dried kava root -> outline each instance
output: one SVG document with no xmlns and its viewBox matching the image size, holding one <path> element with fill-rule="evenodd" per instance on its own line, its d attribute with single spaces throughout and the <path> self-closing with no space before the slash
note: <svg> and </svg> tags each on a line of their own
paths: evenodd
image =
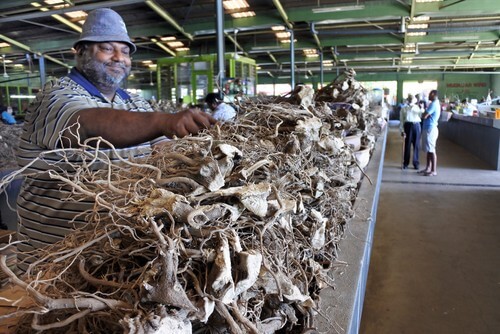
<svg viewBox="0 0 500 334">
<path fill-rule="evenodd" d="M 310 92 L 305 92 L 294 102 L 252 99 L 242 102 L 236 122 L 218 125 L 196 136 L 168 141 L 150 157 L 123 165 L 113 165 L 101 160 L 105 169 L 85 175 L 86 183 L 79 182 L 74 191 L 75 198 L 95 197 L 95 211 L 88 213 L 89 223 L 50 248 L 37 251 L 38 261 L 19 279 L 10 271 L 11 280 L 25 289 L 35 302 L 16 329 L 20 333 L 169 333 L 298 333 L 314 326 L 319 290 L 334 283 L 327 273 L 335 263 L 338 245 L 346 224 L 351 217 L 359 180 L 352 177 L 353 151 L 341 140 L 344 130 L 355 128 L 374 139 L 379 129 L 372 125 L 377 123 L 363 106 L 344 114 L 333 111 L 325 105 L 325 96 L 312 101 Z M 69 175 L 57 176 L 61 181 L 71 185 L 78 183 Z M 349 86 L 358 90 L 349 76 L 348 87 L 338 94 L 348 94 Z M 355 124 L 346 124 L 350 114 L 355 115 Z M 75 167 L 80 178 L 86 172 Z"/>
</svg>

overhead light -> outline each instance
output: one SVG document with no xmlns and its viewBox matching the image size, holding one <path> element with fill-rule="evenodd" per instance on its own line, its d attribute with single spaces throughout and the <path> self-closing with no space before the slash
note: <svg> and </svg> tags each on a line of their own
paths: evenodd
<svg viewBox="0 0 500 334">
<path fill-rule="evenodd" d="M 10 95 L 10 98 L 17 99 L 33 99 L 37 97 L 34 95 Z"/>
<path fill-rule="evenodd" d="M 278 46 L 252 46 L 251 49 L 251 51 L 279 51 L 283 50 L 283 48 Z"/>
<path fill-rule="evenodd" d="M 414 22 L 422 22 L 429 21 L 431 17 L 424 15 L 421 16 L 413 17 L 411 21 Z"/>
<path fill-rule="evenodd" d="M 321 7 L 314 8 L 313 7 L 312 12 L 316 14 L 319 13 L 327 13 L 345 11 L 361 10 L 365 9 L 365 5 L 347 5 L 345 6 L 341 6 Z"/>
<path fill-rule="evenodd" d="M 165 41 L 172 41 L 176 40 L 176 37 L 174 36 L 164 36 L 166 37 L 161 37 L 160 40 Z"/>
<path fill-rule="evenodd" d="M 181 48 L 176 48 L 175 51 L 178 52 L 185 52 L 190 50 L 189 47 L 179 47 Z"/>
<path fill-rule="evenodd" d="M 67 16 L 73 19 L 79 19 L 86 18 L 88 16 L 86 12 L 81 10 L 77 10 L 79 11 L 75 11 L 64 13 Z"/>
<path fill-rule="evenodd" d="M 230 15 L 234 18 L 239 18 L 252 17 L 256 15 L 257 14 L 253 11 L 244 11 L 246 12 L 241 12 L 231 13 Z"/>
<path fill-rule="evenodd" d="M 277 26 L 273 26 L 270 28 L 274 31 L 284 31 L 285 29 L 285 27 L 281 25 Z"/>
<path fill-rule="evenodd" d="M 183 42 L 179 41 L 170 41 L 172 42 L 167 42 L 167 45 L 172 48 L 179 48 L 184 46 Z"/>
<path fill-rule="evenodd" d="M 304 53 L 306 57 L 317 57 L 318 55 L 317 50 L 315 49 L 304 49 L 303 52 Z"/>
<path fill-rule="evenodd" d="M 0 42 L 0 48 L 7 47 L 11 45 L 5 42 Z"/>
<path fill-rule="evenodd" d="M 282 32 L 279 32 L 275 34 L 278 39 L 285 39 L 290 38 L 291 34 L 290 32 L 286 31 Z"/>
<path fill-rule="evenodd" d="M 226 0 L 224 1 L 223 2 L 223 7 L 227 10 L 237 10 L 247 8 L 249 8 L 249 5 L 246 0 Z"/>
<path fill-rule="evenodd" d="M 402 52 L 407 53 L 414 53 L 416 50 L 416 43 L 406 43 L 401 50 Z"/>
<path fill-rule="evenodd" d="M 427 32 L 422 31 L 420 32 L 409 32 L 408 31 L 407 36 L 417 37 L 415 36 L 423 36 L 427 35 Z"/>
<path fill-rule="evenodd" d="M 412 24 L 408 24 L 407 28 L 410 29 L 425 29 L 429 27 L 430 26 L 426 23 L 410 23 Z"/>
<path fill-rule="evenodd" d="M 440 2 L 444 0 L 416 0 L 416 3 L 427 3 L 436 2 Z"/>
<path fill-rule="evenodd" d="M 175 57 L 176 55 L 176 53 L 157 40 L 156 38 L 151 38 L 151 41 L 156 45 L 168 53 Z"/>
</svg>

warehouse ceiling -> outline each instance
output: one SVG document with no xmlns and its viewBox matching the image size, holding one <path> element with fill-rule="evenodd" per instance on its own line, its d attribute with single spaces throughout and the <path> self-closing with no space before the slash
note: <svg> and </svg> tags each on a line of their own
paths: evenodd
<svg viewBox="0 0 500 334">
<path fill-rule="evenodd" d="M 317 75 L 322 62 L 324 71 L 353 68 L 358 72 L 435 71 L 459 71 L 494 72 L 500 67 L 500 7 L 497 0 L 388 0 L 384 1 L 368 0 L 242 0 L 236 1 L 224 1 L 224 33 L 225 51 L 254 58 L 259 66 L 259 77 L 268 76 L 274 78 L 290 76 L 290 65 L 293 59 L 296 73 Z M 74 65 L 72 45 L 78 37 L 85 14 L 92 9 L 104 7 L 115 9 L 125 19 L 131 37 L 139 48 L 133 59 L 134 73 L 143 73 L 144 80 L 149 82 L 151 66 L 158 58 L 216 53 L 216 5 L 214 0 L 121 0 L 99 1 L 71 0 L 9 0 L 0 3 L 0 50 L 6 75 L 18 73 L 36 73 L 39 69 L 38 57 L 44 54 L 47 75 L 59 75 Z M 228 5 L 240 2 L 247 3 L 243 8 L 230 9 Z"/>
</svg>

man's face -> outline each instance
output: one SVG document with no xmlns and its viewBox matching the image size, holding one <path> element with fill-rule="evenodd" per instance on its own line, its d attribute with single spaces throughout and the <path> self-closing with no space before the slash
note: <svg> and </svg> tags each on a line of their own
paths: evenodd
<svg viewBox="0 0 500 334">
<path fill-rule="evenodd" d="M 112 88 L 117 88 L 122 81 L 129 75 L 131 68 L 130 48 L 127 44 L 119 42 L 104 42 L 91 44 L 86 52 L 82 55 L 81 62 L 81 69 L 88 78 L 98 86 L 102 86 Z"/>
<path fill-rule="evenodd" d="M 436 97 L 436 95 L 434 91 L 431 91 L 429 95 L 429 99 L 430 101 L 434 101 Z"/>
</svg>

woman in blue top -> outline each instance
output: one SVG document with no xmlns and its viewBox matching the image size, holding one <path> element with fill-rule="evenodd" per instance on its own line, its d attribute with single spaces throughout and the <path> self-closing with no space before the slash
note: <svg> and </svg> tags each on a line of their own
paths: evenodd
<svg viewBox="0 0 500 334">
<path fill-rule="evenodd" d="M 431 102 L 422 116 L 423 121 L 422 130 L 422 146 L 427 155 L 427 161 L 426 168 L 418 172 L 426 176 L 437 176 L 437 161 L 436 144 L 439 132 L 438 129 L 438 122 L 440 117 L 441 109 L 437 90 L 432 90 L 429 95 L 429 102 Z"/>
</svg>

